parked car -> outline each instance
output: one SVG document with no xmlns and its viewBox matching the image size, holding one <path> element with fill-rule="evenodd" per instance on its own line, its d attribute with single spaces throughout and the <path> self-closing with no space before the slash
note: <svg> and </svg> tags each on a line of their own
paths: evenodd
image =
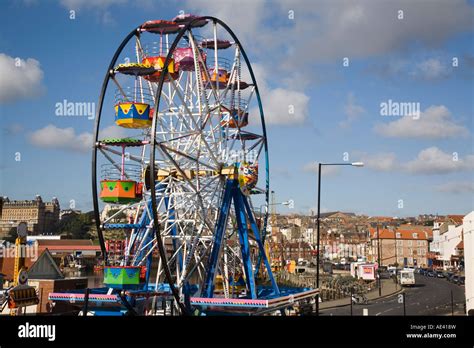
<svg viewBox="0 0 474 348">
<path fill-rule="evenodd" d="M 427 271 L 426 275 L 429 277 L 436 277 L 436 273 L 433 271 Z"/>
<path fill-rule="evenodd" d="M 435 271 L 435 277 L 439 278 L 443 278 L 445 277 L 442 271 Z"/>
<path fill-rule="evenodd" d="M 445 278 L 447 281 L 451 281 L 451 280 L 454 275 L 454 273 L 452 272 L 445 272 Z"/>
<path fill-rule="evenodd" d="M 452 280 L 453 283 L 457 285 L 464 285 L 465 283 L 465 276 L 455 275 Z"/>
</svg>

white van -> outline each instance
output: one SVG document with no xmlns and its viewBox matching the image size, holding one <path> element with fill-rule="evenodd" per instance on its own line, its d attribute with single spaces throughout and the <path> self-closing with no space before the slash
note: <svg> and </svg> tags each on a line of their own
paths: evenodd
<svg viewBox="0 0 474 348">
<path fill-rule="evenodd" d="M 415 278 L 414 269 L 403 269 L 398 272 L 398 282 L 399 282 L 401 286 L 411 286 L 415 285 Z"/>
</svg>

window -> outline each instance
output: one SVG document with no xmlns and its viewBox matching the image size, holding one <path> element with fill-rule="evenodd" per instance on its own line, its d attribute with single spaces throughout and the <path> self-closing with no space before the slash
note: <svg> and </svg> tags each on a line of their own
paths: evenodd
<svg viewBox="0 0 474 348">
<path fill-rule="evenodd" d="M 403 240 L 397 240 L 397 246 L 403 246 Z"/>
<path fill-rule="evenodd" d="M 399 232 L 396 233 L 396 238 L 401 238 L 401 233 Z"/>
<path fill-rule="evenodd" d="M 403 255 L 403 248 L 397 248 L 397 254 L 399 255 Z"/>
<path fill-rule="evenodd" d="M 412 257 L 408 257 L 408 264 L 413 264 L 413 258 Z"/>
<path fill-rule="evenodd" d="M 413 243 L 412 244 L 412 240 L 408 240 L 408 246 L 411 247 Z"/>
<path fill-rule="evenodd" d="M 413 254 L 413 250 L 414 249 L 410 248 L 408 250 L 409 255 L 412 255 Z"/>
<path fill-rule="evenodd" d="M 414 239 L 418 238 L 417 235 L 417 233 L 413 233 L 413 238 L 416 238 Z"/>
</svg>

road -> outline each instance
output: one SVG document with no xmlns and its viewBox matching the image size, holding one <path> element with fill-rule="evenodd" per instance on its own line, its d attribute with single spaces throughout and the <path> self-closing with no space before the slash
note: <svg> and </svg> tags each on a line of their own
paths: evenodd
<svg viewBox="0 0 474 348">
<path fill-rule="evenodd" d="M 452 292 L 455 305 L 454 310 L 456 315 L 464 315 L 464 307 L 465 297 L 464 286 L 460 286 L 453 284 L 442 278 L 431 278 L 416 274 L 416 285 L 410 288 L 406 287 L 404 291 L 406 300 L 406 315 L 451 315 L 451 292 Z M 353 315 L 363 315 L 363 308 L 368 309 L 368 315 L 374 316 L 387 315 L 404 315 L 403 303 L 399 303 L 399 295 L 395 295 L 384 298 L 373 300 L 366 305 L 353 305 Z M 350 315 L 350 306 L 348 305 L 343 307 L 331 308 L 320 310 L 320 315 Z"/>
</svg>

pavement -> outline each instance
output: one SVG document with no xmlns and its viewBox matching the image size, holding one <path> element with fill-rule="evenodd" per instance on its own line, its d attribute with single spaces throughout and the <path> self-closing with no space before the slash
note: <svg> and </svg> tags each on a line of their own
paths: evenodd
<svg viewBox="0 0 474 348">
<path fill-rule="evenodd" d="M 385 316 L 420 315 L 424 316 L 431 315 L 465 315 L 464 309 L 465 299 L 464 286 L 459 286 L 449 282 L 443 278 L 432 278 L 415 274 L 416 284 L 412 287 L 406 287 L 401 290 L 398 286 L 398 292 L 404 291 L 405 304 L 397 294 L 394 282 L 391 286 L 386 282 L 383 283 L 385 290 L 382 294 L 382 298 L 378 296 L 378 289 L 370 292 L 368 304 L 360 304 L 352 306 L 352 315 L 357 316 L 363 315 L 378 316 Z M 351 315 L 351 308 L 348 298 L 342 300 L 330 301 L 320 304 L 320 315 L 329 316 L 333 315 L 340 316 Z M 394 292 L 389 294 L 391 288 Z"/>
<path fill-rule="evenodd" d="M 397 284 L 391 279 L 381 279 L 381 296 L 379 295 L 379 291 L 378 286 L 367 293 L 366 292 L 366 296 L 370 302 L 371 301 L 378 299 L 384 298 L 401 292 L 402 290 L 401 286 Z M 350 296 L 342 299 L 321 302 L 319 306 L 320 310 L 345 306 L 350 306 Z"/>
</svg>

